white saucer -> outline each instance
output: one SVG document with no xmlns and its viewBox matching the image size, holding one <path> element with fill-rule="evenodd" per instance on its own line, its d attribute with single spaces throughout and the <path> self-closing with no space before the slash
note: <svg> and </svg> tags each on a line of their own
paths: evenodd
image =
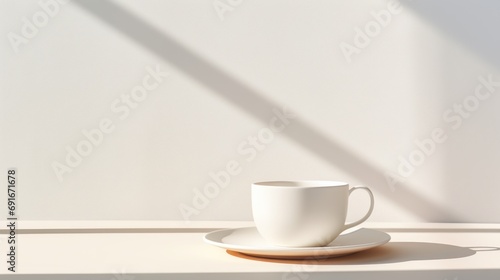
<svg viewBox="0 0 500 280">
<path fill-rule="evenodd" d="M 204 235 L 204 241 L 210 244 L 229 250 L 234 251 L 253 256 L 271 258 L 298 259 L 308 258 L 312 257 L 317 258 L 335 257 L 349 254 L 373 248 L 387 243 L 391 238 L 387 233 L 371 229 L 363 228 L 353 232 L 342 234 L 329 244 L 322 247 L 281 247 L 268 244 L 258 232 L 255 227 L 247 227 L 243 228 L 218 230 Z"/>
</svg>

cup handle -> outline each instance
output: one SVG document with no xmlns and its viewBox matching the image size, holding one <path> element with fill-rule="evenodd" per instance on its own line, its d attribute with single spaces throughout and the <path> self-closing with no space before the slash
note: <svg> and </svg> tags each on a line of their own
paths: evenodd
<svg viewBox="0 0 500 280">
<path fill-rule="evenodd" d="M 344 225 L 343 231 L 350 228 L 358 225 L 367 220 L 368 218 L 371 214 L 373 210 L 374 206 L 374 198 L 373 194 L 369 188 L 365 186 L 356 186 L 358 187 L 354 187 L 349 190 L 349 196 L 351 195 L 353 191 L 358 190 L 362 190 L 367 191 L 370 197 L 370 207 L 368 211 L 362 218 L 357 221 Z"/>
</svg>

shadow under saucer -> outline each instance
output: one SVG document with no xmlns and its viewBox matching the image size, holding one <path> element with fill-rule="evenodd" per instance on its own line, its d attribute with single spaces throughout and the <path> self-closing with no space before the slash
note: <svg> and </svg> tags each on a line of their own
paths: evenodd
<svg viewBox="0 0 500 280">
<path fill-rule="evenodd" d="M 309 257 L 302 259 L 274 259 L 247 255 L 238 252 L 227 250 L 228 254 L 241 258 L 258 261 L 279 263 L 304 264 L 304 261 L 313 261 L 318 265 L 347 265 L 376 264 L 395 263 L 419 260 L 432 260 L 462 258 L 474 255 L 476 251 L 469 248 L 446 244 L 421 242 L 390 242 L 385 245 L 361 252 L 334 258 Z"/>
</svg>

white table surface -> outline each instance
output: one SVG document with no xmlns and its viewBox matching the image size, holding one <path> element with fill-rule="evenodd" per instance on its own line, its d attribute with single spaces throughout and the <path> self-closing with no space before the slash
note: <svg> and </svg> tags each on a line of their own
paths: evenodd
<svg viewBox="0 0 500 280">
<path fill-rule="evenodd" d="M 215 229 L 252 226 L 252 222 L 220 222 L 118 221 L 20 221 L 17 237 L 18 251 L 17 273 L 7 271 L 6 256 L 7 242 L 5 229 L 0 230 L 0 279 L 94 279 L 117 280 L 162 279 L 288 279 L 292 280 L 319 279 L 431 279 L 449 280 L 476 279 L 500 279 L 500 224 L 405 224 L 365 223 L 363 227 L 383 230 L 393 237 L 389 243 L 381 247 L 348 256 L 323 260 L 270 260 L 229 253 L 222 249 L 204 243 L 202 239 L 205 233 Z"/>
</svg>

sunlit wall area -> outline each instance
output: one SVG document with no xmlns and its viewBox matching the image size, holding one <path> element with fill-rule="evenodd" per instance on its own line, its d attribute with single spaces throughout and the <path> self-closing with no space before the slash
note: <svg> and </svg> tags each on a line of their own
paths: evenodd
<svg viewBox="0 0 500 280">
<path fill-rule="evenodd" d="M 250 184 L 255 181 L 306 179 L 336 180 L 372 187 L 377 204 L 369 221 L 500 222 L 499 190 L 500 129 L 500 71 L 499 40 L 494 29 L 500 25 L 499 6 L 492 1 L 349 1 L 246 1 L 242 0 L 172 1 L 84 1 L 32 0 L 28 1 L 0 1 L 0 87 L 0 170 L 16 167 L 19 176 L 18 217 L 28 220 L 251 220 Z M 360 217 L 366 211 L 368 198 L 362 194 L 352 194 L 348 218 Z M 0 199 L 0 207 L 5 208 L 6 199 Z"/>
</svg>

